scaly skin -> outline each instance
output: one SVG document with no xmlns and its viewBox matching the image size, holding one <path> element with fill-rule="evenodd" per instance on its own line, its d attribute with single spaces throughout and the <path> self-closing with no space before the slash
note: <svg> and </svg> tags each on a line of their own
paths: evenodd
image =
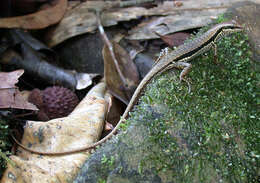
<svg viewBox="0 0 260 183">
<path fill-rule="evenodd" d="M 180 46 L 176 49 L 168 53 L 160 58 L 156 64 L 148 73 L 143 79 L 138 86 L 133 95 L 124 113 L 120 120 L 114 129 L 105 137 L 99 141 L 91 145 L 72 150 L 61 152 L 42 152 L 28 148 L 21 144 L 14 138 L 15 142 L 21 147 L 25 150 L 35 154 L 48 155 L 56 155 L 54 156 L 76 153 L 92 149 L 102 144 L 113 136 L 118 130 L 121 123 L 125 121 L 128 116 L 128 114 L 131 110 L 139 98 L 139 97 L 146 86 L 155 76 L 169 69 L 174 68 L 178 68 L 183 69 L 180 75 L 180 80 L 183 80 L 184 76 L 188 73 L 192 65 L 188 63 L 195 57 L 198 56 L 212 48 L 214 48 L 216 54 L 216 47 L 215 43 L 224 36 L 231 33 L 236 32 L 242 31 L 242 27 L 234 21 L 229 21 L 231 22 L 226 22 L 216 25 L 200 36 L 196 38 L 188 43 Z"/>
</svg>

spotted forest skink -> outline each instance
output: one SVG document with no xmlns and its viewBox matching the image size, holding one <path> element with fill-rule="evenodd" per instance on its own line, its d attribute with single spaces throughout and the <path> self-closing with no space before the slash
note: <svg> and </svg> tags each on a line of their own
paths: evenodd
<svg viewBox="0 0 260 183">
<path fill-rule="evenodd" d="M 142 80 L 135 91 L 123 115 L 118 123 L 112 131 L 105 137 L 99 141 L 88 146 L 82 147 L 72 150 L 61 152 L 42 152 L 28 148 L 20 143 L 14 138 L 15 142 L 23 149 L 32 153 L 44 155 L 64 155 L 69 154 L 76 153 L 92 149 L 102 144 L 113 136 L 118 130 L 120 125 L 128 116 L 128 114 L 137 102 L 141 94 L 146 86 L 154 77 L 163 72 L 172 68 L 178 68 L 183 69 L 180 75 L 180 80 L 183 80 L 185 75 L 188 73 L 191 68 L 191 64 L 189 63 L 194 57 L 198 56 L 212 48 L 214 48 L 216 54 L 216 42 L 224 36 L 232 33 L 242 31 L 242 27 L 235 21 L 225 22 L 214 26 L 206 32 L 189 42 L 180 46 L 174 50 L 167 53 L 160 57 L 155 65 Z"/>
</svg>

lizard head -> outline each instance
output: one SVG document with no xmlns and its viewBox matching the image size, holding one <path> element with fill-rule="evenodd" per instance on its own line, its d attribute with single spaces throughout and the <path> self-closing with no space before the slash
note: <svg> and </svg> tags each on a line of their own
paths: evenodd
<svg viewBox="0 0 260 183">
<path fill-rule="evenodd" d="M 225 32 L 229 34 L 229 33 L 238 32 L 242 31 L 243 30 L 243 26 L 236 21 L 234 20 L 230 20 L 232 21 L 224 22 L 223 23 L 216 25 L 219 26 L 220 26 L 221 31 Z"/>
<path fill-rule="evenodd" d="M 239 32 L 243 31 L 243 26 L 242 26 L 234 20 L 230 20 L 232 21 L 225 22 L 218 24 L 214 27 L 214 30 L 218 30 L 216 31 L 218 32 L 214 40 L 215 41 L 216 41 L 227 35 L 237 32 Z"/>
</svg>

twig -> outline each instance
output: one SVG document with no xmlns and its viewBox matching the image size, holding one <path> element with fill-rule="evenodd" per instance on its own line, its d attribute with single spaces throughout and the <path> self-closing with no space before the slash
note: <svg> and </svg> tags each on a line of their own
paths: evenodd
<svg viewBox="0 0 260 183">
<path fill-rule="evenodd" d="M 110 52 L 111 56 L 113 60 L 117 71 L 122 82 L 125 84 L 127 83 L 123 74 L 120 68 L 119 69 L 119 65 L 115 55 L 114 52 L 113 46 L 109 40 L 107 36 L 101 23 L 100 12 L 101 11 L 96 11 L 96 15 L 97 19 L 98 29 L 104 42 L 107 46 Z"/>
</svg>

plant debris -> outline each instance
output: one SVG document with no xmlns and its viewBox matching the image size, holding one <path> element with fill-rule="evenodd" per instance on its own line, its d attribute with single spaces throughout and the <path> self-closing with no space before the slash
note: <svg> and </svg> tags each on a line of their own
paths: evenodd
<svg viewBox="0 0 260 183">
<path fill-rule="evenodd" d="M 16 71 L 10 72 L 8 73 L 4 72 L 0 72 L 0 108 L 13 108 L 20 109 L 35 110 L 39 110 L 34 105 L 26 101 L 21 94 L 19 90 L 15 85 L 18 81 L 18 79 L 24 72 L 24 70 L 18 70 Z"/>
</svg>

